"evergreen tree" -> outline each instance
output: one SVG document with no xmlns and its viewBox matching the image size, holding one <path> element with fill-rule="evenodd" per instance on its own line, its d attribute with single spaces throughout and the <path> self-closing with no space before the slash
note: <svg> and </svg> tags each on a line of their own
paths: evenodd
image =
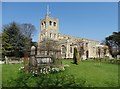
<svg viewBox="0 0 120 89">
<path fill-rule="evenodd" d="M 19 29 L 16 23 L 14 22 L 10 24 L 3 27 L 2 40 L 2 49 L 3 53 L 2 51 L 3 55 L 10 56 L 11 56 L 18 55 L 16 54 L 19 49 L 18 44 L 19 40 L 20 42 L 20 37 L 21 37 L 19 33 L 20 33 Z"/>
<path fill-rule="evenodd" d="M 13 22 L 9 24 L 4 26 L 3 28 L 2 37 L 2 55 L 5 56 L 14 57 L 12 56 L 16 57 L 20 57 L 24 56 L 24 53 L 28 51 L 30 51 L 31 43 L 32 43 L 31 34 L 30 36 L 26 36 L 29 34 L 24 34 L 22 29 L 21 26 L 23 25 L 20 25 L 14 22 Z M 25 30 L 25 27 L 24 28 Z"/>
<path fill-rule="evenodd" d="M 77 48 L 75 47 L 74 49 L 73 60 L 75 64 L 79 64 L 80 60 L 80 58 Z"/>
</svg>

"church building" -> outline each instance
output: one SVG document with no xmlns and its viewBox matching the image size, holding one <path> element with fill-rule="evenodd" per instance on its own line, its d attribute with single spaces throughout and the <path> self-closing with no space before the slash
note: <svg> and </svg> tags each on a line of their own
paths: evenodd
<svg viewBox="0 0 120 89">
<path fill-rule="evenodd" d="M 106 56 L 110 56 L 109 55 L 108 47 L 105 45 L 101 45 L 99 41 L 89 39 L 85 38 L 77 37 L 64 34 L 60 33 L 59 26 L 59 19 L 57 18 L 53 18 L 55 17 L 50 16 L 49 8 L 47 5 L 47 13 L 45 17 L 46 18 L 41 19 L 40 22 L 40 31 L 38 45 L 39 47 L 39 43 L 45 39 L 49 38 L 50 39 L 58 41 L 61 41 L 61 49 L 60 47 L 61 51 L 62 58 L 64 58 L 68 59 L 73 58 L 74 48 L 75 47 L 77 47 L 80 54 L 81 59 L 94 58 L 102 58 Z"/>
</svg>

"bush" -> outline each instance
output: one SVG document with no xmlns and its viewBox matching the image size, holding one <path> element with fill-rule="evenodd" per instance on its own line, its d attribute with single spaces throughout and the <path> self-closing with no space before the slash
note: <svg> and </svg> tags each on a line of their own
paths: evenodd
<svg viewBox="0 0 120 89">
<path fill-rule="evenodd" d="M 74 49 L 73 60 L 75 64 L 79 64 L 80 60 L 80 58 L 77 48 L 75 47 Z"/>
<path fill-rule="evenodd" d="M 49 88 L 55 89 L 57 88 L 66 89 L 67 86 L 67 88 L 80 87 L 87 87 L 88 85 L 86 84 L 86 80 L 84 79 L 80 79 L 80 81 L 78 82 L 73 75 L 67 75 L 63 73 L 53 74 L 41 74 L 37 76 L 32 76 L 32 74 L 30 73 L 26 73 L 23 71 L 21 72 L 20 72 L 18 77 L 16 79 L 12 79 L 10 83 L 10 87 L 15 87 L 20 88 L 24 89 L 22 88 L 37 87 L 43 89 L 51 89 Z"/>
</svg>

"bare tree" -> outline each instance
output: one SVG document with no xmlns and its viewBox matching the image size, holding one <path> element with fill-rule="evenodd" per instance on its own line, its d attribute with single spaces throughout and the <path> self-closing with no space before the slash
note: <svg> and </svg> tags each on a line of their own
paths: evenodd
<svg viewBox="0 0 120 89">
<path fill-rule="evenodd" d="M 31 38 L 36 30 L 37 29 L 33 26 L 35 25 L 29 24 L 21 24 L 20 26 L 22 34 L 29 38 Z"/>
<path fill-rule="evenodd" d="M 60 52 L 61 54 L 60 46 L 59 42 L 54 40 L 48 39 L 43 40 L 45 41 L 41 41 L 39 47 L 40 45 L 39 49 L 40 48 L 39 50 L 41 54 L 47 55 L 51 56 L 55 58 L 60 58 Z"/>
<path fill-rule="evenodd" d="M 24 35 L 24 41 L 26 45 L 25 44 L 26 48 L 25 46 L 26 49 L 24 49 L 25 51 L 30 53 L 30 50 L 32 42 L 32 35 L 33 37 L 35 30 L 36 32 L 36 29 L 34 25 L 25 23 L 26 24 L 21 24 L 19 25 L 21 33 Z"/>
</svg>

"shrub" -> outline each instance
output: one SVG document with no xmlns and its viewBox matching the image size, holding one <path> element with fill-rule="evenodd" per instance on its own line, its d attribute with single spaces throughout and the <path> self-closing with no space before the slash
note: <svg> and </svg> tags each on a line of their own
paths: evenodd
<svg viewBox="0 0 120 89">
<path fill-rule="evenodd" d="M 80 60 L 80 58 L 77 48 L 75 46 L 74 50 L 73 59 L 75 64 L 79 64 Z"/>
<path fill-rule="evenodd" d="M 61 72 L 62 73 L 54 74 L 41 74 L 37 76 L 32 76 L 32 74 L 30 73 L 26 73 L 23 71 L 22 70 L 19 74 L 19 75 L 16 79 L 12 79 L 10 83 L 10 86 L 13 87 L 17 87 L 17 89 L 19 88 L 22 89 L 20 88 L 24 89 L 22 88 L 37 87 L 43 89 L 55 89 L 57 88 L 66 89 L 67 86 L 67 88 L 80 87 L 86 87 L 89 85 L 86 85 L 86 80 L 84 79 L 80 79 L 79 83 L 78 80 L 77 82 L 74 76 L 72 75 L 67 74 L 67 75 Z"/>
</svg>

